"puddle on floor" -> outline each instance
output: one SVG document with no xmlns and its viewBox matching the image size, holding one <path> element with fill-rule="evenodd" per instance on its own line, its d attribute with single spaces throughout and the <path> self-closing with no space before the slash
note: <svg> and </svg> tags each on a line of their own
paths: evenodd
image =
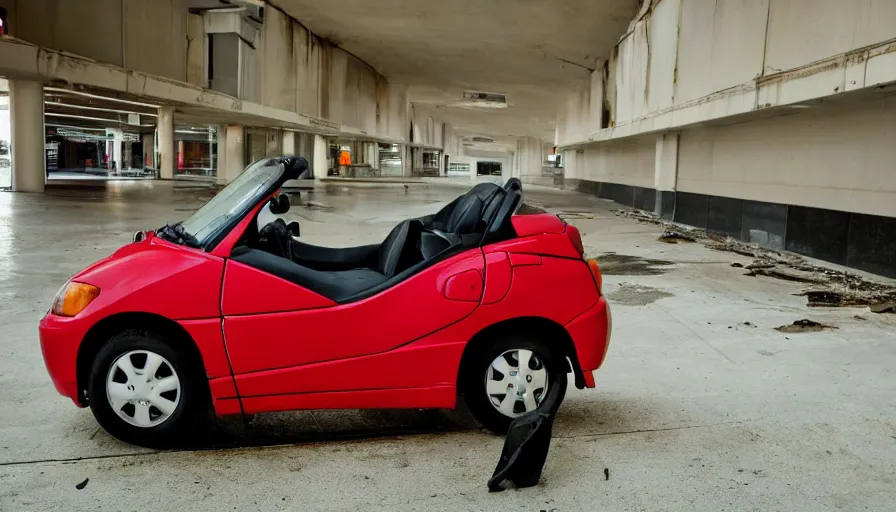
<svg viewBox="0 0 896 512">
<path fill-rule="evenodd" d="M 674 296 L 675 295 L 652 287 L 635 284 L 625 283 L 621 283 L 619 289 L 607 295 L 607 297 L 612 304 L 619 304 L 639 306 L 647 305 L 661 299 Z"/>
<path fill-rule="evenodd" d="M 637 256 L 625 255 L 613 253 L 608 253 L 597 256 L 597 259 L 602 275 L 660 275 L 669 271 L 669 267 L 674 264 L 669 261 L 643 258 Z"/>
</svg>

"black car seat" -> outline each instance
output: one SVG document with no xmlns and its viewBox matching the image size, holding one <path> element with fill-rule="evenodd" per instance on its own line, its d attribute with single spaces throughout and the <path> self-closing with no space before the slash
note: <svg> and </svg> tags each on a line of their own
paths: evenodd
<svg viewBox="0 0 896 512">
<path fill-rule="evenodd" d="M 469 191 L 448 204 L 435 214 L 430 216 L 421 218 L 425 229 L 435 230 L 462 235 L 483 231 L 499 204 L 504 192 L 500 186 L 492 183 L 482 183 L 475 186 Z M 479 199 L 478 203 L 473 199 Z"/>
<path fill-rule="evenodd" d="M 423 260 L 419 250 L 419 239 L 424 225 L 418 220 L 406 220 L 396 226 L 376 249 L 375 254 L 356 262 L 356 266 L 368 266 L 387 277 L 391 277 Z M 320 248 L 301 243 L 294 239 L 284 220 L 278 218 L 264 226 L 259 232 L 258 248 L 268 253 L 288 259 L 300 264 L 304 263 L 303 253 L 305 248 L 313 247 L 319 252 L 329 252 L 331 266 L 339 268 L 341 262 L 336 259 L 342 256 L 354 256 L 354 250 Z M 328 263 L 325 261 L 317 263 Z M 326 255 L 321 259 L 326 259 Z"/>
</svg>

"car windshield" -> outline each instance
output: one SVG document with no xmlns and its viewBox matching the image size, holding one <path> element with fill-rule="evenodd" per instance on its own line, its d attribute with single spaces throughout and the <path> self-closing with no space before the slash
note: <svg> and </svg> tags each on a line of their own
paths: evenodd
<svg viewBox="0 0 896 512">
<path fill-rule="evenodd" d="M 227 224 L 229 220 L 237 216 L 245 215 L 246 211 L 280 178 L 284 170 L 282 163 L 275 159 L 265 159 L 250 165 L 243 173 L 180 225 L 191 238 L 195 238 L 196 245 L 203 246 L 217 234 L 219 230 Z"/>
</svg>

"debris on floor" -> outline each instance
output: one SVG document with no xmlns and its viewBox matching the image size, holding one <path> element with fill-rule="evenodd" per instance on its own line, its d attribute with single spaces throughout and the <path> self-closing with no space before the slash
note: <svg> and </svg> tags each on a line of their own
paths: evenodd
<svg viewBox="0 0 896 512">
<path fill-rule="evenodd" d="M 541 206 L 534 203 L 524 201 L 520 206 L 517 211 L 517 215 L 524 215 L 539 214 L 546 213 L 546 209 Z"/>
<path fill-rule="evenodd" d="M 742 264 L 737 262 L 733 262 L 730 266 L 736 268 L 742 268 L 745 266 Z"/>
<path fill-rule="evenodd" d="M 638 256 L 627 255 L 612 253 L 607 253 L 596 256 L 602 275 L 660 275 L 666 273 L 668 269 L 662 267 L 668 267 L 674 265 L 670 261 L 642 258 Z"/>
<path fill-rule="evenodd" d="M 884 302 L 886 303 L 875 304 L 870 306 L 870 310 L 875 313 L 896 313 L 896 301 Z"/>
<path fill-rule="evenodd" d="M 510 425 L 498 464 L 487 484 L 489 492 L 500 492 L 511 487 L 517 488 L 532 487 L 539 483 L 550 446 L 553 424 L 560 400 L 560 388 L 554 385 L 548 391 L 541 408 L 515 418 Z"/>
<path fill-rule="evenodd" d="M 608 295 L 607 298 L 614 304 L 618 304 L 642 306 L 655 302 L 661 299 L 674 296 L 674 295 L 665 291 L 642 285 L 623 282 L 619 284 L 619 288 Z"/>
<path fill-rule="evenodd" d="M 679 231 L 667 229 L 660 236 L 658 240 L 665 243 L 675 244 L 683 242 L 690 243 L 696 242 L 695 238 L 687 235 Z"/>
<path fill-rule="evenodd" d="M 631 218 L 639 221 L 640 222 L 655 224 L 662 224 L 667 223 L 656 215 L 652 213 L 639 210 L 616 209 L 611 211 L 617 216 Z"/>
<path fill-rule="evenodd" d="M 784 325 L 775 328 L 775 330 L 784 333 L 794 333 L 819 332 L 828 329 L 837 329 L 837 327 L 823 324 L 807 319 L 802 319 L 793 322 L 792 324 Z"/>
<path fill-rule="evenodd" d="M 77 490 L 83 490 L 87 485 L 89 481 L 89 478 L 85 478 L 82 482 L 79 483 L 75 486 Z"/>
<path fill-rule="evenodd" d="M 604 471 L 605 481 L 608 481 L 609 479 L 609 470 L 608 468 L 604 468 Z"/>
<path fill-rule="evenodd" d="M 812 264 L 799 255 L 787 253 L 687 226 L 665 220 L 652 213 L 639 210 L 618 209 L 612 211 L 616 216 L 630 218 L 646 223 L 662 225 L 665 229 L 659 240 L 670 243 L 678 243 L 683 240 L 699 241 L 712 250 L 731 252 L 752 258 L 754 262 L 746 266 L 746 276 L 764 276 L 809 285 L 800 295 L 806 296 L 810 307 L 871 307 L 874 313 L 896 312 L 896 285 L 872 281 L 851 272 L 836 270 Z M 741 268 L 741 264 L 731 264 L 736 268 Z"/>
</svg>

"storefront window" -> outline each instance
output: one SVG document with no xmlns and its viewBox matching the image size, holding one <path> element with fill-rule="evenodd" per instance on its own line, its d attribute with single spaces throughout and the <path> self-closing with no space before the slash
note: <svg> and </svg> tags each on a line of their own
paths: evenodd
<svg viewBox="0 0 896 512">
<path fill-rule="evenodd" d="M 402 159 L 402 147 L 396 144 L 379 144 L 379 162 L 380 174 L 383 176 L 403 176 Z"/>
<path fill-rule="evenodd" d="M 177 126 L 175 130 L 175 137 L 177 153 L 177 175 L 186 176 L 186 175 L 212 177 L 217 176 L 217 128 L 213 126 Z"/>
<path fill-rule="evenodd" d="M 264 158 L 282 156 L 282 136 L 280 132 L 276 130 L 269 130 L 258 128 L 248 128 L 246 131 L 246 160 L 247 164 L 260 160 Z"/>
</svg>

